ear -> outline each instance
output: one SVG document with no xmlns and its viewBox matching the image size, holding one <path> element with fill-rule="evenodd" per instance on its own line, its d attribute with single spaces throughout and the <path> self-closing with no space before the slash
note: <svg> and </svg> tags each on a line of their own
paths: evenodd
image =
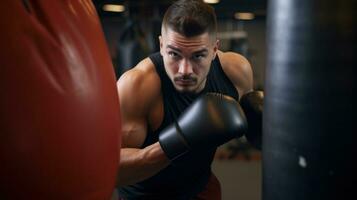
<svg viewBox="0 0 357 200">
<path fill-rule="evenodd" d="M 163 40 L 161 35 L 159 36 L 160 50 L 160 54 L 163 55 Z"/>
<path fill-rule="evenodd" d="M 213 46 L 214 44 L 213 49 L 213 59 L 212 60 L 215 58 L 219 49 L 220 41 L 218 39 L 214 42 Z"/>
</svg>

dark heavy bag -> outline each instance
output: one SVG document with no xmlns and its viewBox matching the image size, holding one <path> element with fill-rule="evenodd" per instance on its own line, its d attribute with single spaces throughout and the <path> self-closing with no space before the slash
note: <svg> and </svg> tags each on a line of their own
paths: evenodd
<svg viewBox="0 0 357 200">
<path fill-rule="evenodd" d="M 263 124 L 263 200 L 311 200 L 322 199 L 327 200 L 347 198 L 349 195 L 356 196 L 355 189 L 357 173 L 355 161 L 356 155 L 356 101 L 356 76 L 355 69 L 357 65 L 356 48 L 357 23 L 356 6 L 355 0 L 336 1 L 332 0 L 305 0 L 297 1 L 273 0 L 269 2 L 268 35 L 268 64 L 266 77 Z"/>
</svg>

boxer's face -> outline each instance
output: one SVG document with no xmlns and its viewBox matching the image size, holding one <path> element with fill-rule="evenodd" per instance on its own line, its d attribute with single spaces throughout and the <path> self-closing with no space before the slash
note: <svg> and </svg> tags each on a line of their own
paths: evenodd
<svg viewBox="0 0 357 200">
<path fill-rule="evenodd" d="M 160 52 L 163 57 L 164 64 L 166 72 L 176 88 L 179 92 L 198 93 L 204 88 L 206 81 L 206 77 L 210 69 L 210 65 L 216 54 L 218 47 L 218 41 L 211 38 L 209 34 L 205 33 L 201 35 L 188 38 L 168 28 L 166 28 L 160 37 Z"/>
</svg>

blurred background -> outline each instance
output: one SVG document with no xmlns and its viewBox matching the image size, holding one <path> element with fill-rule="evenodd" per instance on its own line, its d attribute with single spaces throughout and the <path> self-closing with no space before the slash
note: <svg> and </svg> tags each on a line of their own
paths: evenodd
<svg viewBox="0 0 357 200">
<path fill-rule="evenodd" d="M 117 79 L 127 70 L 133 67 L 141 60 L 150 54 L 159 50 L 159 43 L 158 39 L 161 29 L 161 21 L 165 11 L 174 0 L 93 0 L 100 18 L 113 63 Z M 266 44 L 265 40 L 266 28 L 266 18 L 267 0 L 206 0 L 206 2 L 212 5 L 215 9 L 218 20 L 218 37 L 221 43 L 220 50 L 225 51 L 233 51 L 241 54 L 249 60 L 253 68 L 255 89 L 259 89 L 264 90 L 264 72 L 266 60 Z M 217 152 L 215 160 L 213 164 L 213 170 L 222 184 L 223 200 L 233 200 L 237 199 L 252 200 L 256 200 L 261 199 L 261 154 L 247 143 L 244 137 L 240 139 L 232 141 L 220 147 Z"/>
</svg>

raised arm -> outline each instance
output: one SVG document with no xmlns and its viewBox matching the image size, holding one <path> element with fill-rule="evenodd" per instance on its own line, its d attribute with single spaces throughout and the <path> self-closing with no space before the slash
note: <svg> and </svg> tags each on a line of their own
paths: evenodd
<svg viewBox="0 0 357 200">
<path fill-rule="evenodd" d="M 160 82 L 157 76 L 153 70 L 152 64 L 149 59 L 145 59 L 134 68 L 123 74 L 117 83 L 120 101 L 122 125 L 122 144 L 119 173 L 117 179 L 117 185 L 120 186 L 131 184 L 141 181 L 154 175 L 164 168 L 169 164 L 169 161 L 162 150 L 158 142 L 146 147 L 142 149 L 140 148 L 144 142 L 147 132 L 149 114 L 160 96 Z"/>
<path fill-rule="evenodd" d="M 262 127 L 263 109 L 264 95 L 263 91 L 253 91 L 253 72 L 251 67 L 248 61 L 242 56 L 236 53 L 228 52 L 230 53 L 220 53 L 223 61 L 222 65 L 225 72 L 237 89 L 240 95 L 240 103 L 243 109 L 247 119 L 248 123 L 248 130 L 245 136 L 252 145 L 258 149 L 262 149 Z"/>
<path fill-rule="evenodd" d="M 253 72 L 250 64 L 248 60 L 241 55 L 233 52 L 223 52 L 219 51 L 218 54 L 219 57 L 224 71 L 236 88 L 238 92 L 240 97 L 241 97 L 245 94 L 253 90 Z"/>
</svg>

